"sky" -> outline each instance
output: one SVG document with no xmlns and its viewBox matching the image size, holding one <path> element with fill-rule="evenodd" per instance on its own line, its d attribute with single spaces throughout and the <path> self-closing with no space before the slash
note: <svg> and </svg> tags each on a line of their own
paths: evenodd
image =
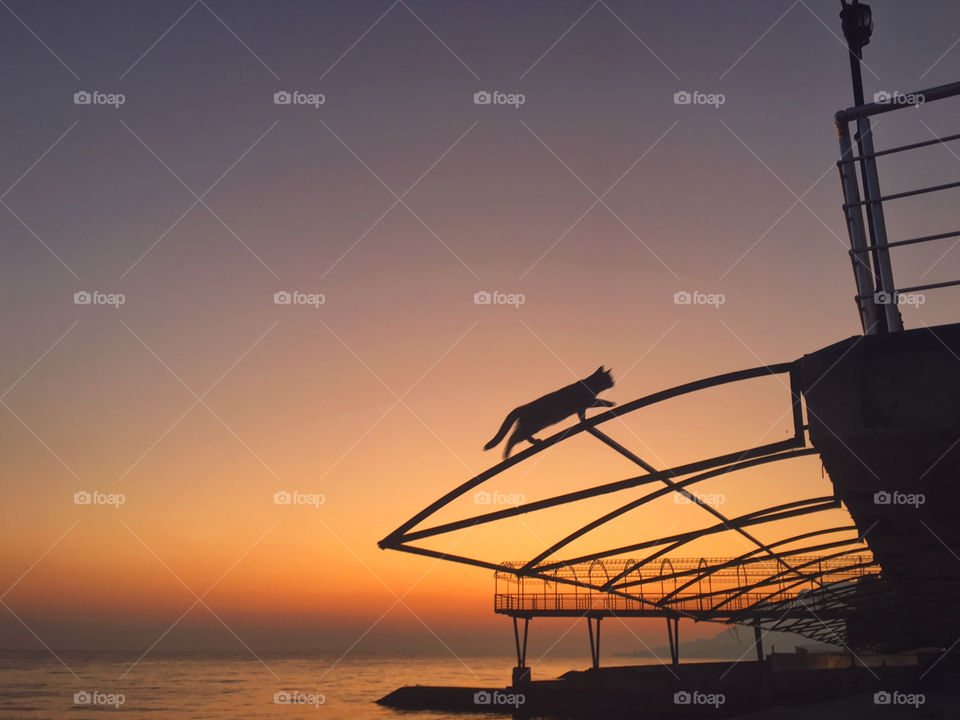
<svg viewBox="0 0 960 720">
<path fill-rule="evenodd" d="M 607 366 L 617 384 L 603 396 L 620 403 L 697 378 L 798 357 L 860 332 L 841 205 L 833 113 L 853 103 L 836 2 L 433 2 L 7 2 L 0 8 L 2 127 L 0 431 L 0 592 L 0 648 L 166 650 L 171 649 L 469 654 L 512 651 L 509 622 L 492 613 L 493 580 L 488 572 L 377 549 L 376 542 L 427 504 L 500 458 L 481 449 L 511 408 Z M 735 393 L 681 402 L 632 420 L 629 432 L 663 466 L 785 437 L 783 386 L 765 379 Z M 866 93 L 918 90 L 958 79 L 960 6 L 945 0 L 914 5 L 878 0 L 864 74 Z M 490 489 L 533 498 L 636 472 L 584 439 Z M 786 499 L 830 494 L 817 460 L 806 459 L 715 486 L 732 514 Z M 525 559 L 603 503 L 452 540 L 492 561 Z M 957 179 L 960 156 L 938 147 L 910 159 L 882 161 L 881 181 L 888 192 Z M 947 103 L 885 116 L 875 125 L 878 143 L 888 146 L 954 132 L 955 107 Z M 952 197 L 938 195 L 889 206 L 890 239 L 956 229 Z M 894 273 L 900 286 L 956 279 L 960 258 L 949 242 L 894 252 Z M 612 529 L 596 543 L 654 536 L 689 522 L 695 510 L 670 503 Z M 957 293 L 940 289 L 902 312 L 909 328 L 950 322 Z M 586 654 L 586 640 L 565 621 L 542 621 L 533 647 Z M 659 621 L 610 630 L 609 651 L 664 644 Z M 742 552 L 737 542 L 717 540 L 689 550 L 706 556 Z M 123 504 L 75 505 L 78 491 L 123 497 Z M 275 492 L 316 495 L 316 505 L 277 505 Z M 676 293 L 697 293 L 713 302 L 677 304 Z M 477 304 L 476 293 L 494 293 L 513 302 Z M 450 516 L 477 511 L 471 495 Z M 691 637 L 714 633 L 714 626 L 684 629 Z M 684 91 L 706 102 L 676 104 Z"/>
</svg>

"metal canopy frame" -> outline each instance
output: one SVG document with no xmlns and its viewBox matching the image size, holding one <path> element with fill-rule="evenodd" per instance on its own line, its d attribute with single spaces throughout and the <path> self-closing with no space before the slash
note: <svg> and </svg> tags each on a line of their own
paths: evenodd
<svg viewBox="0 0 960 720">
<path fill-rule="evenodd" d="M 765 542 L 753 533 L 755 527 L 769 528 L 778 521 L 841 508 L 839 500 L 832 494 L 779 504 L 730 518 L 690 491 L 698 483 L 742 470 L 817 454 L 807 441 L 800 381 L 800 361 L 725 373 L 660 391 L 582 420 L 471 478 L 413 516 L 378 543 L 381 547 L 484 568 L 495 572 L 494 611 L 514 618 L 519 668 L 524 666 L 527 629 L 531 617 L 588 617 L 593 665 L 599 663 L 599 624 L 602 616 L 666 617 L 670 633 L 672 660 L 678 661 L 678 619 L 744 624 L 796 631 L 814 639 L 843 644 L 846 638 L 846 619 L 854 610 L 852 588 L 866 576 L 876 577 L 880 570 L 853 523 L 821 528 Z M 793 437 L 659 470 L 601 430 L 601 426 L 643 408 L 706 389 L 772 376 L 787 376 Z M 424 526 L 435 513 L 499 474 L 584 432 L 643 470 L 643 474 L 436 525 Z M 583 524 L 525 562 L 499 562 L 429 549 L 416 542 L 462 530 L 634 488 L 647 488 L 647 493 Z M 685 497 L 688 503 L 697 505 L 715 521 L 704 528 L 657 538 L 650 538 L 573 557 L 556 557 L 563 548 L 616 518 L 673 492 Z M 728 531 L 739 535 L 754 547 L 733 558 L 684 558 L 674 555 L 692 541 Z M 646 551 L 645 555 L 625 560 L 623 555 Z M 517 618 L 524 619 L 522 647 Z"/>
</svg>

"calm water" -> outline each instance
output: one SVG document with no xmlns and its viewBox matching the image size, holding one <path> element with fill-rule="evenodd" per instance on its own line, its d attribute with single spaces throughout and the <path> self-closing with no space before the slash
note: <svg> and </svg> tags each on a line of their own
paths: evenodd
<svg viewBox="0 0 960 720">
<path fill-rule="evenodd" d="M 0 652 L 0 716 L 1 720 L 52 718 L 103 718 L 119 711 L 133 717 L 166 718 L 324 718 L 355 718 L 359 720 L 427 720 L 448 716 L 434 713 L 400 713 L 375 705 L 374 701 L 403 685 L 423 684 L 504 687 L 509 681 L 513 658 L 464 658 L 469 669 L 451 656 L 422 659 L 373 657 L 367 658 L 348 657 L 334 666 L 334 656 L 262 656 L 266 666 L 251 656 L 231 655 L 149 655 L 123 678 L 137 656 L 111 653 L 60 653 L 61 658 L 79 679 L 50 655 L 39 652 Z M 533 669 L 534 679 L 555 677 L 570 669 L 583 669 L 583 659 L 547 659 Z M 301 692 L 301 699 L 315 704 L 294 705 L 274 703 L 276 692 Z"/>
</svg>

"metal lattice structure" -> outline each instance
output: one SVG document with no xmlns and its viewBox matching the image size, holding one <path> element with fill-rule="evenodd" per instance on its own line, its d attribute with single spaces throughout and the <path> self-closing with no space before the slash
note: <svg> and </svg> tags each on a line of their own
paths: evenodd
<svg viewBox="0 0 960 720">
<path fill-rule="evenodd" d="M 477 475 L 428 506 L 380 542 L 381 547 L 477 566 L 496 572 L 495 612 L 528 621 L 533 617 L 586 617 L 597 622 L 607 616 L 660 617 L 672 622 L 671 646 L 675 646 L 677 621 L 683 618 L 795 631 L 814 639 L 840 644 L 847 643 L 846 619 L 863 606 L 865 580 L 877 581 L 880 571 L 854 523 L 831 524 L 765 541 L 758 538 L 758 529 L 768 538 L 782 520 L 838 511 L 842 504 L 831 493 L 766 507 L 731 518 L 696 494 L 697 484 L 744 470 L 816 454 L 806 436 L 798 362 L 759 367 L 711 377 L 646 396 L 581 421 Z M 783 413 L 791 418 L 793 437 L 663 469 L 655 468 L 604 430 L 604 425 L 668 400 L 753 379 L 777 377 L 789 388 L 790 402 Z M 585 433 L 642 470 L 639 475 L 448 522 L 424 526 L 435 513 L 514 466 Z M 419 542 L 462 530 L 605 495 L 638 491 L 642 494 L 569 532 L 524 562 L 499 562 L 426 548 Z M 561 556 L 569 545 L 610 522 L 667 495 L 683 495 L 683 502 L 700 507 L 708 524 L 697 529 L 660 537 L 638 538 L 634 542 L 581 555 Z M 750 549 L 736 557 L 687 558 L 682 555 L 684 548 L 698 539 L 727 533 L 739 535 Z M 518 659 L 523 666 L 518 633 Z"/>
<path fill-rule="evenodd" d="M 910 573 L 912 562 L 899 557 L 881 529 L 875 545 L 889 570 L 884 574 L 853 520 L 839 524 L 824 519 L 842 508 L 835 484 L 828 493 L 728 517 L 696 495 L 697 484 L 738 472 L 824 452 L 841 471 L 836 479 L 867 531 L 876 512 L 863 498 L 880 477 L 858 479 L 857 463 L 844 465 L 849 454 L 864 464 L 849 443 L 880 459 L 885 448 L 904 439 L 876 437 L 875 418 L 854 416 L 835 405 L 871 407 L 886 400 L 891 388 L 852 383 L 833 387 L 834 400 L 819 397 L 820 411 L 846 423 L 843 438 L 810 410 L 804 398 L 847 357 L 851 345 L 817 377 L 801 379 L 802 360 L 719 375 L 667 389 L 585 419 L 473 477 L 429 505 L 378 543 L 382 547 L 480 567 L 496 573 L 495 612 L 513 617 L 519 668 L 524 668 L 528 620 L 536 616 L 587 617 L 594 665 L 599 660 L 599 620 L 609 616 L 666 617 L 673 659 L 677 663 L 678 619 L 748 624 L 755 628 L 759 654 L 761 628 L 790 630 L 820 641 L 851 647 L 872 647 L 885 643 L 872 620 L 913 617 L 904 608 L 921 607 L 939 622 L 936 587 L 929 591 Z M 903 295 L 960 286 L 960 279 L 897 287 L 894 281 L 890 249 L 960 238 L 960 229 L 889 240 L 884 217 L 884 204 L 960 188 L 960 180 L 883 194 L 880 187 L 876 160 L 959 141 L 960 133 L 938 136 L 928 127 L 931 138 L 877 150 L 870 118 L 960 96 L 960 83 L 882 97 L 870 104 L 863 103 L 858 57 L 870 33 L 869 8 L 855 4 L 845 9 L 857 105 L 835 114 L 841 157 L 838 163 L 857 294 L 856 303 L 865 336 L 905 333 L 898 305 Z M 603 430 L 628 415 L 672 399 L 757 378 L 786 376 L 791 402 L 783 413 L 793 418 L 791 438 L 658 469 Z M 434 525 L 426 524 L 441 509 L 513 467 L 585 433 L 641 470 L 641 474 L 518 505 Z M 643 493 L 558 538 L 527 561 L 501 562 L 427 548 L 420 542 L 470 528 L 595 498 L 639 491 Z M 598 529 L 669 494 L 701 507 L 709 524 L 694 530 L 661 537 L 637 537 L 629 544 L 577 555 L 564 555 L 565 549 Z M 750 549 L 739 556 L 689 558 L 684 554 L 690 543 L 724 533 L 737 534 Z M 936 434 L 919 432 L 911 447 L 896 446 L 917 465 L 922 454 L 915 448 Z M 810 529 L 800 534 L 779 533 L 783 521 L 804 516 Z M 818 450 L 810 441 L 807 413 L 819 429 Z M 926 565 L 921 575 L 929 586 L 941 573 Z M 525 621 L 522 646 L 517 619 Z M 917 421 L 901 433 L 921 428 Z M 942 339 L 937 342 L 957 357 Z"/>
</svg>

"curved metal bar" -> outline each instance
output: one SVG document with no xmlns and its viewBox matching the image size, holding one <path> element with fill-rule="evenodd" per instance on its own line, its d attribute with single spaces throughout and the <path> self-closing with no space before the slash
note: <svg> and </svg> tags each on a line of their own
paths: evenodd
<svg viewBox="0 0 960 720">
<path fill-rule="evenodd" d="M 663 571 L 666 566 L 669 566 L 673 576 L 676 572 L 672 562 L 668 556 L 662 559 L 660 567 L 661 569 L 660 575 L 661 589 L 661 599 L 656 604 L 663 606 L 665 593 L 664 592 L 663 584 L 665 576 Z M 676 580 L 674 577 L 674 584 L 676 588 Z"/>
<path fill-rule="evenodd" d="M 679 492 L 700 507 L 718 519 L 730 529 L 744 537 L 773 558 L 778 557 L 766 544 L 742 528 L 730 526 L 728 518 L 716 508 L 698 498 L 667 478 L 663 478 L 662 482 L 670 489 Z M 632 452 L 605 434 L 595 428 L 591 427 L 587 430 L 602 442 L 636 463 L 650 470 L 651 468 Z"/>
<path fill-rule="evenodd" d="M 421 539 L 533 511 L 552 507 L 659 481 L 664 478 L 680 476 L 742 460 L 770 456 L 797 448 L 797 443 L 791 439 L 714 457 L 646 475 L 637 476 L 529 503 L 513 508 L 509 508 L 396 536 L 389 536 L 378 543 L 381 548 L 401 549 L 403 542 Z M 816 450 L 805 448 L 800 454 L 816 454 Z"/>
<path fill-rule="evenodd" d="M 667 538 L 662 538 L 656 545 L 676 539 L 687 538 L 684 542 L 688 542 L 708 534 L 713 534 L 729 529 L 728 525 L 751 525 L 768 522 L 839 506 L 839 501 L 831 496 L 826 496 L 787 503 L 746 514 L 732 520 L 727 523 L 721 523 L 702 530 L 698 530 Z M 640 548 L 635 546 L 629 546 L 609 553 L 610 554 L 621 554 Z M 625 576 L 634 568 L 628 567 L 611 581 L 615 582 Z M 788 513 L 780 512 L 792 508 L 802 508 Z M 593 557 L 588 556 L 571 562 L 584 561 Z M 820 504 L 811 508 L 803 508 L 804 505 L 813 505 L 815 502 Z M 652 544 L 646 543 L 641 547 L 648 547 Z"/>
<path fill-rule="evenodd" d="M 665 487 L 624 505 L 600 517 L 568 535 L 534 558 L 524 566 L 524 570 L 534 568 L 537 563 L 548 557 L 563 547 L 594 529 L 622 515 L 655 499 L 675 490 L 675 488 Z M 770 455 L 737 463 L 696 475 L 675 484 L 680 489 L 708 479 L 739 470 L 781 460 L 785 460 L 818 453 L 814 448 L 805 448 L 775 455 Z"/>
<path fill-rule="evenodd" d="M 742 585 L 738 591 L 734 593 L 726 600 L 713 608 L 714 612 L 715 611 L 737 598 L 758 587 L 770 584 L 787 573 L 786 571 L 782 571 L 770 576 L 759 582 L 748 585 Z M 810 576 L 803 580 L 799 580 L 787 586 L 780 589 L 768 597 L 773 597 L 784 592 L 788 589 L 801 585 L 805 582 L 812 582 L 814 576 Z M 864 550 L 851 550 L 828 556 L 824 559 L 834 557 L 840 557 L 857 552 L 861 554 L 865 551 Z M 821 557 L 803 564 L 802 563 L 801 568 L 822 561 Z"/>
<path fill-rule="evenodd" d="M 602 560 L 598 559 L 593 561 L 590 565 L 588 569 L 588 579 L 593 586 L 593 570 L 596 565 L 599 565 L 603 572 L 605 582 L 609 580 L 609 573 L 605 565 Z"/>
<path fill-rule="evenodd" d="M 780 583 L 779 589 L 753 602 L 752 607 L 766 603 L 778 595 L 783 594 L 796 587 L 812 581 L 813 577 L 802 578 L 787 585 L 783 585 L 783 576 L 789 573 L 782 572 L 777 574 L 768 576 L 750 585 L 742 585 L 737 592 L 731 594 L 721 603 L 715 606 L 712 610 L 717 610 L 737 598 L 748 594 L 752 591 L 775 583 Z M 860 568 L 875 567 L 880 568 L 871 556 L 871 561 L 830 568 L 828 572 L 818 573 L 819 578 Z M 862 546 L 828 556 L 832 558 L 853 555 L 859 557 L 870 551 Z M 835 589 L 827 587 L 840 581 L 836 581 L 823 586 L 816 592 L 824 597 L 831 597 L 836 605 Z M 791 601 L 796 598 L 786 598 L 770 606 Z M 819 562 L 820 558 L 810 561 L 810 564 Z M 724 594 L 724 590 L 714 594 Z"/>
<path fill-rule="evenodd" d="M 725 601 L 712 607 L 711 610 L 717 610 L 742 595 L 757 594 L 751 591 L 782 581 L 775 575 L 768 575 L 748 585 L 748 576 L 744 572 L 743 584 L 738 587 L 737 592 L 733 592 L 731 588 L 727 588 L 684 597 L 680 599 L 687 602 L 692 598 L 702 597 L 707 598 L 724 597 Z M 850 571 L 859 568 L 878 567 L 876 563 L 872 558 L 866 562 L 859 562 L 830 568 L 829 572 L 821 573 L 822 577 Z M 790 585 L 784 586 L 751 603 L 754 607 L 769 601 L 773 597 L 786 592 L 794 587 L 811 582 L 811 578 L 795 580 Z M 839 553 L 835 553 L 832 557 L 842 557 L 848 555 L 855 555 L 859 558 L 867 552 L 861 546 Z M 825 598 L 831 592 L 826 590 L 817 590 L 816 593 L 823 593 Z M 671 593 L 669 597 L 662 598 L 660 602 L 664 602 L 675 595 Z M 791 599 L 787 598 L 779 603 Z"/>
<path fill-rule="evenodd" d="M 779 520 L 829 509 L 839 507 L 839 501 L 829 496 L 824 498 L 817 498 L 783 504 L 757 512 L 750 513 L 734 519 L 729 524 L 740 526 L 747 526 Z M 723 523 L 706 528 L 650 541 L 646 541 L 570 559 L 540 567 L 541 570 L 548 570 L 564 565 L 587 562 L 597 558 L 607 557 L 624 554 L 647 547 L 655 547 L 665 543 L 683 539 L 685 543 L 707 535 L 730 530 Z M 621 578 L 627 571 L 620 573 Z"/>
<path fill-rule="evenodd" d="M 833 610 L 839 608 L 849 589 L 845 587 L 841 587 L 847 580 L 839 580 L 832 582 L 827 582 L 826 587 L 830 589 L 825 591 L 822 597 L 819 591 L 812 591 L 809 597 L 818 599 L 820 610 Z M 763 605 L 773 609 L 797 603 L 806 605 L 799 594 L 770 602 L 772 598 L 788 592 L 804 582 L 797 580 L 754 602 L 753 607 Z M 858 568 L 875 566 L 876 562 L 872 561 L 861 563 L 855 563 L 835 570 L 834 572 L 844 572 Z M 857 550 L 851 550 L 850 553 L 857 553 Z"/>
<path fill-rule="evenodd" d="M 568 438 L 583 432 L 587 429 L 647 406 L 669 399 L 700 390 L 743 380 L 789 372 L 797 365 L 797 361 L 791 363 L 783 363 L 722 374 L 684 384 L 643 397 L 594 416 L 549 437 L 477 475 L 439 498 L 404 523 L 377 544 L 382 548 L 394 548 L 410 530 L 454 500 L 480 484 L 528 458 Z M 785 449 L 796 446 L 796 439 L 792 445 L 775 444 Z"/>
<path fill-rule="evenodd" d="M 767 558 L 756 557 L 758 550 L 754 550 L 749 553 L 716 566 L 706 565 L 703 569 L 707 572 L 701 572 L 699 565 L 696 571 L 696 576 L 679 587 L 676 593 L 681 592 L 688 587 L 703 580 L 703 578 L 710 578 L 714 573 L 735 565 L 739 566 L 752 564 L 767 561 Z M 829 543 L 822 543 L 797 550 L 780 554 L 787 557 L 797 556 L 815 551 L 848 545 L 854 542 L 860 542 L 859 537 L 855 540 L 842 540 Z M 835 528 L 804 534 L 808 536 L 837 532 L 848 528 Z M 796 537 L 772 543 L 770 547 L 774 547 L 795 541 Z M 683 571 L 678 575 L 689 575 L 695 571 Z M 623 584 L 616 586 L 620 588 L 626 587 L 630 584 Z"/>
<path fill-rule="evenodd" d="M 741 555 L 714 566 L 707 565 L 710 574 L 727 568 L 739 563 L 750 564 L 761 562 L 769 562 L 768 558 L 758 557 L 759 549 L 753 549 Z M 775 547 L 806 538 L 838 532 L 858 530 L 855 525 L 850 525 L 811 531 L 780 540 L 770 544 L 771 547 Z M 779 553 L 786 556 L 799 556 L 816 550 L 836 545 L 836 542 L 809 546 L 793 551 Z M 678 572 L 679 576 L 691 575 L 696 571 L 690 570 Z M 617 587 L 622 587 L 633 583 L 626 583 Z M 851 541 L 837 541 L 844 544 Z"/>
</svg>

